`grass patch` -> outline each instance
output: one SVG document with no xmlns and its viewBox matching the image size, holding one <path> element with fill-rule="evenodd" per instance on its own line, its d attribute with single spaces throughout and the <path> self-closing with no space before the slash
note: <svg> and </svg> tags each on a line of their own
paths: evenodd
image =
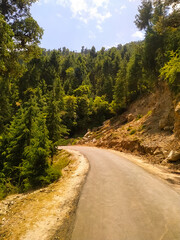
<svg viewBox="0 0 180 240">
<path fill-rule="evenodd" d="M 138 130 L 139 132 L 143 131 L 146 127 L 147 126 L 143 124 L 143 125 L 140 126 Z"/>
<path fill-rule="evenodd" d="M 152 110 L 150 110 L 149 112 L 148 110 L 147 116 L 151 116 L 152 114 Z"/>
<path fill-rule="evenodd" d="M 62 175 L 62 169 L 64 168 L 70 163 L 71 155 L 70 153 L 64 150 L 59 150 L 53 158 L 53 162 L 52 166 L 50 166 L 47 170 L 47 175 L 45 179 L 46 185 L 51 183 L 59 179 Z"/>
<path fill-rule="evenodd" d="M 99 135 L 96 136 L 95 139 L 98 140 L 103 136 L 99 134 Z"/>
<path fill-rule="evenodd" d="M 0 200 L 4 199 L 5 197 L 11 194 L 14 194 L 19 192 L 19 191 L 18 187 L 15 186 L 10 183 L 11 182 L 7 180 L 3 182 L 3 179 L 0 179 L 1 180 L 0 187 Z"/>
<path fill-rule="evenodd" d="M 132 129 L 129 134 L 132 135 L 136 133 L 136 130 L 134 129 Z"/>
<path fill-rule="evenodd" d="M 58 145 L 60 146 L 75 145 L 83 138 L 81 137 L 77 137 L 79 138 L 74 138 L 62 139 L 58 141 Z"/>
<path fill-rule="evenodd" d="M 70 163 L 71 155 L 70 153 L 64 150 L 59 150 L 55 156 L 54 157 L 53 163 L 52 167 L 56 169 L 61 172 L 62 169 L 64 168 Z"/>
<path fill-rule="evenodd" d="M 136 118 L 136 120 L 138 120 L 142 118 L 144 116 L 140 114 L 138 114 Z"/>
</svg>

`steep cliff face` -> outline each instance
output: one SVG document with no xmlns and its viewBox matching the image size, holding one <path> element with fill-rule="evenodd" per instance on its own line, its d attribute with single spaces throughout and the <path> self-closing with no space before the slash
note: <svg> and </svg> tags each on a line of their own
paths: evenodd
<svg viewBox="0 0 180 240">
<path fill-rule="evenodd" d="M 103 126 L 88 132 L 81 141 L 82 144 L 87 144 L 111 148 L 122 151 L 131 152 L 142 155 L 151 162 L 167 165 L 172 168 L 180 169 L 180 157 L 177 156 L 180 152 L 180 99 L 172 94 L 167 85 L 162 84 L 156 88 L 153 93 L 142 97 L 137 100 L 129 106 L 128 110 L 121 115 L 104 122 Z M 176 156 L 176 160 L 170 159 L 170 153 Z"/>
</svg>

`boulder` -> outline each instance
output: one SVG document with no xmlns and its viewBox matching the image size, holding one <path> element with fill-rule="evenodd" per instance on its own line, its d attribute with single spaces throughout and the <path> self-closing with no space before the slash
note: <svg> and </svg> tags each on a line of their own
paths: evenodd
<svg viewBox="0 0 180 240">
<path fill-rule="evenodd" d="M 180 160 L 180 152 L 174 151 L 172 150 L 169 154 L 166 160 L 168 161 L 166 162 L 175 162 L 179 160 Z"/>
<path fill-rule="evenodd" d="M 134 120 L 134 115 L 132 114 L 128 114 L 127 119 L 128 122 L 132 122 L 130 121 Z"/>
<path fill-rule="evenodd" d="M 173 128 L 175 127 L 171 126 L 165 126 L 164 129 L 166 131 L 173 131 Z"/>
<path fill-rule="evenodd" d="M 159 123 L 159 127 L 162 131 L 166 126 L 166 119 L 164 118 L 160 120 Z"/>
<path fill-rule="evenodd" d="M 159 122 L 159 129 L 167 131 L 171 131 L 172 127 L 173 125 L 174 127 L 174 108 L 171 106 L 170 105 L 168 109 L 166 106 L 164 113 L 161 116 Z"/>
</svg>

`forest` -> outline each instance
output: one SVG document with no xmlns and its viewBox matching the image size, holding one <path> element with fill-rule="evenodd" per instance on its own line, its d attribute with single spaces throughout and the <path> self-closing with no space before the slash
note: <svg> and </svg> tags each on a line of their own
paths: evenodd
<svg viewBox="0 0 180 240">
<path fill-rule="evenodd" d="M 30 7 L 37 0 L 8 0 L 2 0 L 0 4 L 0 191 L 4 196 L 13 192 L 23 192 L 40 186 L 44 186 L 55 180 L 60 176 L 52 169 L 53 157 L 57 150 L 57 146 L 66 142 L 69 138 L 83 135 L 87 129 L 102 125 L 103 121 L 121 113 L 127 108 L 129 104 L 140 96 L 149 93 L 162 81 L 166 81 L 174 94 L 180 93 L 180 9 L 177 1 L 167 0 L 163 1 L 159 0 L 152 1 L 148 0 L 142 0 L 141 4 L 138 9 L 138 13 L 135 17 L 135 23 L 138 29 L 145 31 L 145 40 L 137 42 L 132 42 L 107 49 L 103 47 L 98 52 L 93 45 L 91 49 L 82 46 L 81 52 L 71 51 L 65 47 L 54 50 L 43 49 L 38 46 L 43 34 L 43 30 L 31 16 Z"/>
</svg>

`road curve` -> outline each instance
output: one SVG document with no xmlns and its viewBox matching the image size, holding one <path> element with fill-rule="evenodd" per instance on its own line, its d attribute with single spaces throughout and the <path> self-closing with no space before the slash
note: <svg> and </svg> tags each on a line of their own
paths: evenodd
<svg viewBox="0 0 180 240">
<path fill-rule="evenodd" d="M 150 174 L 140 167 L 130 161 L 115 154 L 107 150 L 89 147 L 76 146 L 64 147 L 70 149 L 77 150 L 87 157 L 90 163 L 90 170 L 79 201 L 74 230 L 72 236 L 72 240 L 180 240 L 180 195 L 159 179 Z"/>
</svg>

